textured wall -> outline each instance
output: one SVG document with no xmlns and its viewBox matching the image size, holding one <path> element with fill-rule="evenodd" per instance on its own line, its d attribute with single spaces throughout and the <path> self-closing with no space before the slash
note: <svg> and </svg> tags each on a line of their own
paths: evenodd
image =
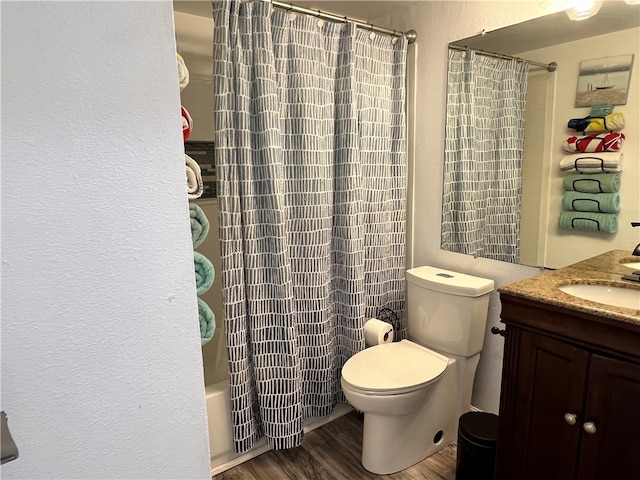
<svg viewBox="0 0 640 480">
<path fill-rule="evenodd" d="M 179 96 L 170 0 L 153 2 L 2 2 L 2 409 L 8 412 L 11 430 L 20 450 L 20 458 L 2 467 L 3 478 L 49 478 L 190 479 L 210 477 L 204 389 L 179 113 Z"/>
</svg>

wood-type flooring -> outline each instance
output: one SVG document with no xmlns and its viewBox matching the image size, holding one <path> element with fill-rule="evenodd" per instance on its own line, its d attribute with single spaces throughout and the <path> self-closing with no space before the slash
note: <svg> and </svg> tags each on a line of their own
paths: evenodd
<svg viewBox="0 0 640 480">
<path fill-rule="evenodd" d="M 362 415 L 353 411 L 321 427 L 305 434 L 303 444 L 293 449 L 267 452 L 249 461 L 214 476 L 213 480 L 354 480 L 358 479 L 429 480 L 455 480 L 456 456 L 456 445 L 452 444 L 423 461 L 403 471 L 388 475 L 375 475 L 365 470 L 361 463 Z"/>
</svg>

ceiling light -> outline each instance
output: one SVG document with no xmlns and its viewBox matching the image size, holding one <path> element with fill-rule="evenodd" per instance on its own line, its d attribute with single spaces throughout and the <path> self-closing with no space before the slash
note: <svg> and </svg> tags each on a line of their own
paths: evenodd
<svg viewBox="0 0 640 480">
<path fill-rule="evenodd" d="M 640 0 L 625 0 L 626 3 L 631 5 L 640 4 Z"/>
<path fill-rule="evenodd" d="M 573 0 L 572 7 L 565 11 L 570 19 L 576 21 L 584 20 L 593 16 L 598 12 L 602 4 L 602 0 Z"/>
</svg>

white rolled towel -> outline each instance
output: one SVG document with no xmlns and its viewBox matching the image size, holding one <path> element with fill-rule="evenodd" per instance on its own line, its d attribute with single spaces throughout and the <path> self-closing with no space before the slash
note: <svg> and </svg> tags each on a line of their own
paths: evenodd
<svg viewBox="0 0 640 480">
<path fill-rule="evenodd" d="M 178 53 L 176 53 L 177 59 L 178 76 L 180 89 L 182 91 L 189 83 L 189 71 L 186 65 L 182 56 Z"/>
<path fill-rule="evenodd" d="M 598 153 L 588 153 L 569 155 L 563 156 L 560 162 L 560 171 L 565 172 L 596 173 L 611 172 L 621 172 L 623 165 L 623 152 L 600 152 Z"/>
<path fill-rule="evenodd" d="M 187 155 L 185 155 L 185 159 L 188 199 L 196 199 L 202 196 L 204 188 L 203 187 L 203 182 L 201 174 L 201 170 L 197 162 Z"/>
</svg>

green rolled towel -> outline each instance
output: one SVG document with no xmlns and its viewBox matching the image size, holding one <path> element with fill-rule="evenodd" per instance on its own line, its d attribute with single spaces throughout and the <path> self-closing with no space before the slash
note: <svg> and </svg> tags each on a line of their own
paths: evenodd
<svg viewBox="0 0 640 480">
<path fill-rule="evenodd" d="M 201 345 L 204 345 L 212 339 L 216 328 L 215 320 L 215 316 L 208 304 L 198 297 L 198 310 L 200 327 Z"/>
<path fill-rule="evenodd" d="M 565 210 L 584 212 L 615 213 L 620 210 L 620 199 L 618 193 L 600 193 L 596 194 L 571 191 L 566 191 L 563 196 L 563 206 Z"/>
<path fill-rule="evenodd" d="M 568 230 L 599 231 L 607 233 L 616 233 L 618 225 L 616 216 L 612 214 L 585 212 L 561 212 L 559 219 L 559 227 Z"/>
<path fill-rule="evenodd" d="M 587 193 L 615 193 L 619 191 L 620 185 L 620 175 L 612 173 L 603 173 L 601 174 L 571 174 L 564 177 L 563 182 L 564 189 L 568 191 L 575 191 Z"/>
<path fill-rule="evenodd" d="M 210 224 L 203 210 L 196 203 L 190 203 L 189 206 L 193 247 L 196 248 L 204 241 L 209 232 Z"/>
<path fill-rule="evenodd" d="M 194 263 L 197 295 L 201 295 L 210 289 L 215 279 L 215 270 L 213 265 L 210 260 L 200 253 L 198 252 L 194 252 Z"/>
</svg>

